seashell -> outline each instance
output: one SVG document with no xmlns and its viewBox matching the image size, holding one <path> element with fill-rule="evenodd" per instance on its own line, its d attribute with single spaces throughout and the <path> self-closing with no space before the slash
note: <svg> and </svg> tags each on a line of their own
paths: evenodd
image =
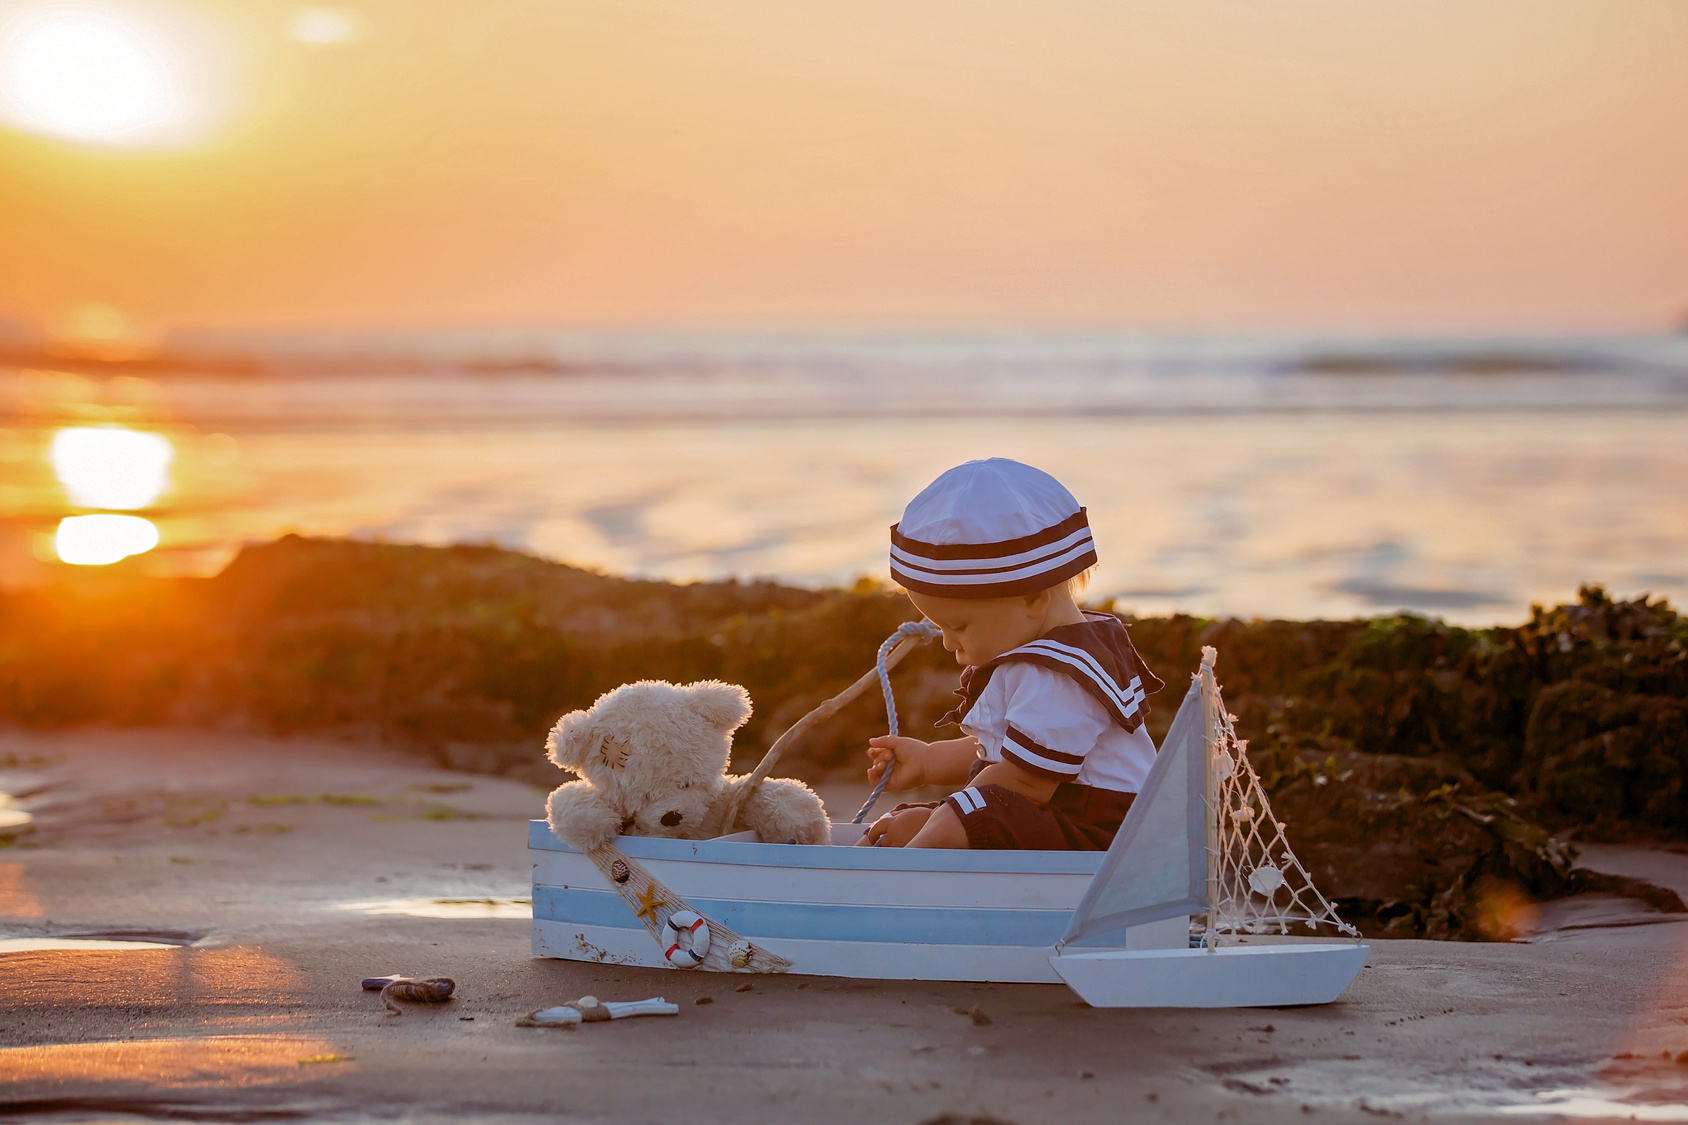
<svg viewBox="0 0 1688 1125">
<path fill-rule="evenodd" d="M 1264 896 L 1269 896 L 1284 883 L 1282 872 L 1275 866 L 1269 863 L 1264 863 L 1250 872 L 1247 881 L 1254 891 Z"/>
<path fill-rule="evenodd" d="M 1213 767 L 1215 778 L 1222 780 L 1231 776 L 1235 769 L 1236 762 L 1229 752 L 1221 750 L 1215 756 L 1213 760 Z"/>
<path fill-rule="evenodd" d="M 580 998 L 574 1004 L 581 1009 L 588 1009 L 598 1007 L 599 1001 L 595 996 L 587 995 Z"/>
<path fill-rule="evenodd" d="M 611 875 L 615 882 L 619 884 L 626 883 L 630 877 L 631 872 L 628 866 L 624 861 L 617 859 L 611 864 Z"/>
<path fill-rule="evenodd" d="M 752 948 L 748 942 L 742 940 L 734 943 L 729 949 L 728 955 L 731 966 L 741 969 L 747 966 L 750 960 Z"/>
</svg>

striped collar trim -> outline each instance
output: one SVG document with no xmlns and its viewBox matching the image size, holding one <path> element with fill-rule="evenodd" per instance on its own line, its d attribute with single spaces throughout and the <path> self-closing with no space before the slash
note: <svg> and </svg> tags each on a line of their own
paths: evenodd
<svg viewBox="0 0 1688 1125">
<path fill-rule="evenodd" d="M 1040 639 L 1003 655 L 999 660 L 1021 657 L 1057 662 L 1071 673 L 1086 679 L 1095 685 L 1103 701 L 1109 705 L 1121 722 L 1130 728 L 1141 720 L 1141 707 L 1147 696 L 1140 676 L 1132 675 L 1128 684 L 1122 685 L 1086 650 L 1046 639 Z"/>
</svg>

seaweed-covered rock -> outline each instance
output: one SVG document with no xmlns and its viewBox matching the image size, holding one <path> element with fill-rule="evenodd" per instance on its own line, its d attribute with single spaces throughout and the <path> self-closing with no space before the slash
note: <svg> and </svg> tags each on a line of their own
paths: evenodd
<svg viewBox="0 0 1688 1125">
<path fill-rule="evenodd" d="M 1344 918 L 1371 933 L 1469 939 L 1502 939 L 1514 936 L 1518 919 L 1502 905 L 1565 894 L 1575 852 L 1520 813 L 1514 800 L 1488 790 L 1450 759 L 1344 752 L 1282 751 L 1254 756 L 1277 815 L 1290 825 L 1291 844 L 1326 895 L 1335 900 Z"/>
<path fill-rule="evenodd" d="M 246 550 L 218 577 L 153 581 L 117 572 L 72 574 L 48 590 L 0 592 L 0 720 L 31 725 L 186 723 L 280 731 L 346 732 L 417 750 L 453 767 L 555 778 L 540 756 L 544 733 L 556 717 L 629 680 L 722 678 L 749 688 L 757 710 L 735 743 L 742 771 L 793 721 L 869 669 L 879 642 L 915 611 L 904 597 L 865 582 L 850 590 L 802 590 L 765 582 L 665 583 L 620 579 L 489 547 L 426 547 L 288 538 Z M 1568 873 L 1567 838 L 1688 838 L 1688 623 L 1661 601 L 1617 601 L 1588 586 L 1574 604 L 1534 611 L 1522 626 L 1468 629 L 1408 615 L 1356 621 L 1254 621 L 1125 617 L 1140 653 L 1171 686 L 1152 700 L 1149 729 L 1161 738 L 1204 645 L 1217 645 L 1227 700 L 1296 845 L 1320 881 L 1373 931 L 1459 937 L 1504 936 L 1512 903 L 1593 887 L 1586 872 Z M 878 694 L 868 692 L 795 751 L 790 772 L 809 780 L 862 767 L 862 744 L 885 725 Z M 950 736 L 932 725 L 952 704 L 957 669 L 948 653 L 928 645 L 894 673 L 904 731 L 921 737 Z"/>
<path fill-rule="evenodd" d="M 718 678 L 746 685 L 758 707 L 738 743 L 753 758 L 780 732 L 795 700 L 829 697 L 870 667 L 879 642 L 915 612 L 903 596 L 868 585 L 852 590 L 811 591 L 758 581 L 676 584 L 618 579 L 490 547 L 441 548 L 288 538 L 245 550 L 222 574 L 210 579 L 145 580 L 116 574 L 77 574 L 53 590 L 0 595 L 0 718 L 43 727 L 84 721 L 232 725 L 272 731 L 339 731 L 418 748 L 452 766 L 555 776 L 539 750 L 551 722 L 621 683 L 646 677 L 681 681 Z M 855 754 L 883 718 L 869 695 L 802 750 L 812 776 Z M 952 659 L 935 646 L 916 652 L 896 673 L 913 731 L 942 712 L 910 688 Z"/>
<path fill-rule="evenodd" d="M 1584 587 L 1577 603 L 1548 610 L 1537 607 L 1523 626 L 1468 629 L 1406 615 L 1352 622 L 1212 621 L 1183 617 L 1132 621 L 1138 647 L 1158 669 L 1194 668 L 1201 644 L 1220 647 L 1220 675 L 1240 732 L 1262 750 L 1270 748 L 1448 758 L 1482 785 L 1515 797 L 1525 814 L 1589 838 L 1681 838 L 1688 831 L 1688 623 L 1661 601 L 1615 602 L 1599 587 Z M 1158 735 L 1170 717 L 1163 712 L 1150 717 Z"/>
</svg>

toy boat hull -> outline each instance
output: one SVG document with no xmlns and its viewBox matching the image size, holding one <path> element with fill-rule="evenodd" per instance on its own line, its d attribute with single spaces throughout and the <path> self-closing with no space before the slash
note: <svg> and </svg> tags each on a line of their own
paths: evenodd
<svg viewBox="0 0 1688 1125">
<path fill-rule="evenodd" d="M 1203 648 L 1203 661 L 1110 848 L 1105 852 L 988 851 L 853 847 L 863 827 L 833 824 L 829 846 L 765 845 L 748 832 L 702 841 L 617 838 L 622 859 L 600 850 L 595 861 L 557 839 L 542 820 L 529 824 L 533 868 L 533 951 L 536 956 L 654 967 L 665 967 L 664 951 L 637 918 L 655 917 L 649 895 L 677 896 L 707 917 L 726 942 L 748 938 L 769 968 L 803 974 L 878 979 L 1064 983 L 1096 1007 L 1243 1007 L 1323 1004 L 1336 1000 L 1365 964 L 1368 946 L 1248 938 L 1247 943 L 1191 950 L 1190 914 L 1204 912 L 1212 928 L 1233 933 L 1327 925 L 1351 934 L 1294 856 L 1225 710 L 1213 672 L 1216 650 Z M 621 880 L 627 900 L 606 878 Z"/>
<path fill-rule="evenodd" d="M 1370 947 L 1359 944 L 1305 944 L 1226 945 L 1215 949 L 1070 951 L 1050 959 L 1053 969 L 1087 1003 L 1095 1007 L 1173 1007 L 1216 1008 L 1313 1005 L 1334 1002 L 1351 983 L 1365 963 Z"/>
<path fill-rule="evenodd" d="M 622 837 L 615 844 L 696 909 L 770 951 L 791 959 L 793 973 L 857 978 L 1062 983 L 1050 959 L 1103 856 L 1098 852 L 975 852 L 853 848 L 842 844 L 860 831 L 840 824 L 832 847 L 765 844 L 737 838 L 696 841 Z M 543 821 L 533 821 L 529 839 L 533 868 L 533 952 L 535 956 L 665 968 L 662 951 L 586 856 L 556 838 Z M 1188 920 L 1183 916 L 1126 931 L 1128 947 L 1188 947 Z"/>
</svg>

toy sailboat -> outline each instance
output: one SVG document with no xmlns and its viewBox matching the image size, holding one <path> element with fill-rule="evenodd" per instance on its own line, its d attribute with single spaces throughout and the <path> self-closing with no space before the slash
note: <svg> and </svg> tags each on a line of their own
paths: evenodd
<svg viewBox="0 0 1688 1125">
<path fill-rule="evenodd" d="M 1292 852 L 1224 709 L 1208 648 L 1136 801 L 1107 852 L 961 851 L 851 847 L 864 826 L 835 824 L 830 847 L 766 844 L 745 833 L 697 841 L 622 836 L 615 841 L 615 861 L 573 850 L 538 820 L 529 824 L 533 874 L 533 951 L 536 956 L 642 966 L 697 965 L 706 960 L 675 955 L 684 948 L 709 948 L 709 931 L 733 941 L 730 962 L 719 948 L 703 968 L 883 979 L 1064 983 L 1096 1007 L 1232 1007 L 1301 1005 L 1333 1002 L 1359 974 L 1369 950 L 1320 893 Z M 672 934 L 704 928 L 699 945 L 663 944 Z"/>
</svg>

